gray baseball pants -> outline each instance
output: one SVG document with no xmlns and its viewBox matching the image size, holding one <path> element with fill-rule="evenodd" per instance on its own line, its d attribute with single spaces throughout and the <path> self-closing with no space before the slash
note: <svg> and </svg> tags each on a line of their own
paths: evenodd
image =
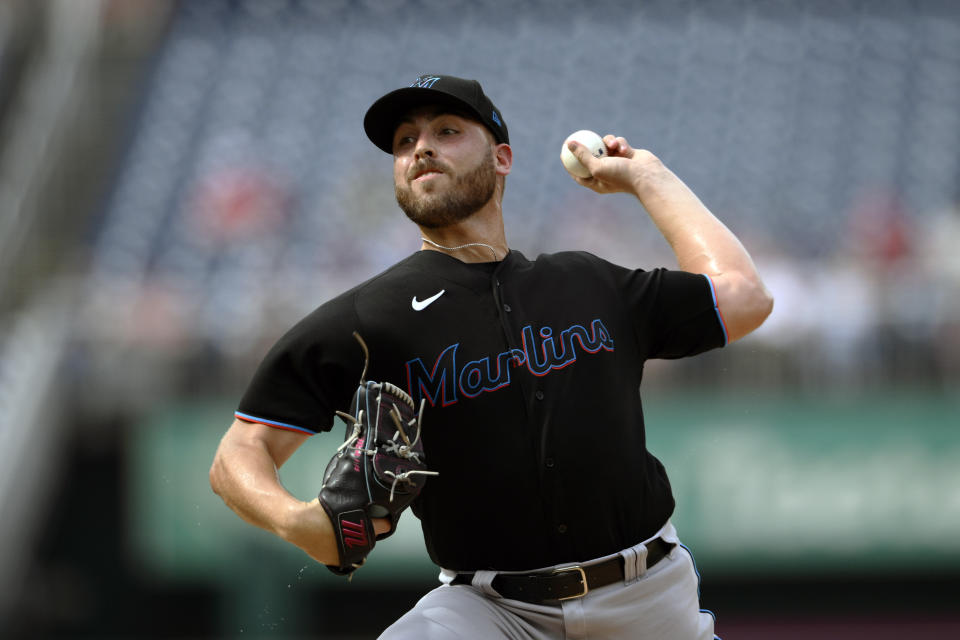
<svg viewBox="0 0 960 640">
<path fill-rule="evenodd" d="M 477 571 L 471 585 L 442 585 L 426 594 L 418 603 L 380 636 L 381 640 L 499 639 L 514 640 L 602 639 L 607 640 L 715 640 L 712 613 L 699 609 L 699 577 L 689 551 L 680 544 L 674 527 L 669 523 L 655 536 L 676 544 L 672 551 L 648 571 L 646 565 L 646 546 L 642 543 L 618 553 L 625 559 L 625 581 L 592 590 L 583 597 L 545 605 L 503 598 L 490 585 L 497 572 Z M 444 570 L 440 580 L 449 581 L 452 576 Z"/>
</svg>

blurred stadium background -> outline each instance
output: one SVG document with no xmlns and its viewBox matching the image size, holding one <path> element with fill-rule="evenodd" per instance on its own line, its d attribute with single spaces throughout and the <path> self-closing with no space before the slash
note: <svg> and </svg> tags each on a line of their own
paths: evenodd
<svg viewBox="0 0 960 640">
<path fill-rule="evenodd" d="M 777 302 L 767 326 L 735 346 L 688 362 L 649 363 L 646 396 L 651 447 L 670 469 L 680 504 L 674 521 L 699 558 L 704 606 L 718 612 L 717 632 L 725 638 L 960 638 L 960 288 L 960 7 L 954 0 L 657 0 L 580 2 L 569 0 L 3 0 L 0 4 L 0 637 L 110 637 L 164 638 L 373 637 L 435 583 L 412 516 L 349 585 L 235 516 L 208 490 L 206 470 L 240 393 L 264 351 L 285 328 L 320 302 L 416 250 L 419 242 L 393 201 L 389 160 L 364 137 L 360 120 L 371 100 L 425 72 L 478 77 L 506 115 L 517 160 L 506 194 L 508 238 L 527 254 L 581 247 L 634 267 L 674 264 L 665 244 L 631 198 L 593 196 L 570 181 L 557 160 L 562 139 L 577 128 L 619 133 L 660 155 L 749 246 Z M 305 499 L 312 497 L 335 438 L 314 438 L 281 472 L 286 486 Z"/>
</svg>

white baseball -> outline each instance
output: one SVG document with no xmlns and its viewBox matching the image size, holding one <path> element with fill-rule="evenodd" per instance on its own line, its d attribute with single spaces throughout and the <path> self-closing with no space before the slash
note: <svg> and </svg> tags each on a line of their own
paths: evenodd
<svg viewBox="0 0 960 640">
<path fill-rule="evenodd" d="M 569 173 L 575 176 L 583 178 L 588 178 L 592 175 L 586 168 L 567 147 L 567 143 L 572 140 L 577 142 L 585 146 L 589 149 L 593 156 L 598 158 L 606 155 L 606 147 L 601 137 L 595 132 L 588 130 L 579 130 L 569 135 L 564 141 L 561 152 L 561 160 L 564 166 Z"/>
</svg>

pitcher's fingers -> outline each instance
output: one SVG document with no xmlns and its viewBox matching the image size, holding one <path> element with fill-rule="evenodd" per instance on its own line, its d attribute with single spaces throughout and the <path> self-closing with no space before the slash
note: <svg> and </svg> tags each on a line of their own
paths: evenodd
<svg viewBox="0 0 960 640">
<path fill-rule="evenodd" d="M 391 528 L 390 520 L 386 518 L 371 518 L 376 535 L 380 535 L 389 532 Z"/>
<path fill-rule="evenodd" d="M 609 134 L 603 137 L 604 144 L 607 148 L 609 155 L 630 158 L 633 156 L 634 149 L 629 144 L 625 138 L 621 136 L 616 136 Z"/>
</svg>

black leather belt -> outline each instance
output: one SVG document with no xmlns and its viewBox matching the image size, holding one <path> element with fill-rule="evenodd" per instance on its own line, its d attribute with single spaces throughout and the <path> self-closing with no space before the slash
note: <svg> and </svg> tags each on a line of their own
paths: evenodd
<svg viewBox="0 0 960 640">
<path fill-rule="evenodd" d="M 623 557 L 619 555 L 606 561 L 586 566 L 576 565 L 544 572 L 498 574 L 492 581 L 492 586 L 502 597 L 538 604 L 555 602 L 584 596 L 591 590 L 625 579 Z M 657 538 L 646 544 L 647 550 L 646 567 L 651 568 L 661 560 L 676 546 Z M 458 573 L 451 584 L 458 585 L 470 585 L 475 574 L 471 573 Z"/>
</svg>

